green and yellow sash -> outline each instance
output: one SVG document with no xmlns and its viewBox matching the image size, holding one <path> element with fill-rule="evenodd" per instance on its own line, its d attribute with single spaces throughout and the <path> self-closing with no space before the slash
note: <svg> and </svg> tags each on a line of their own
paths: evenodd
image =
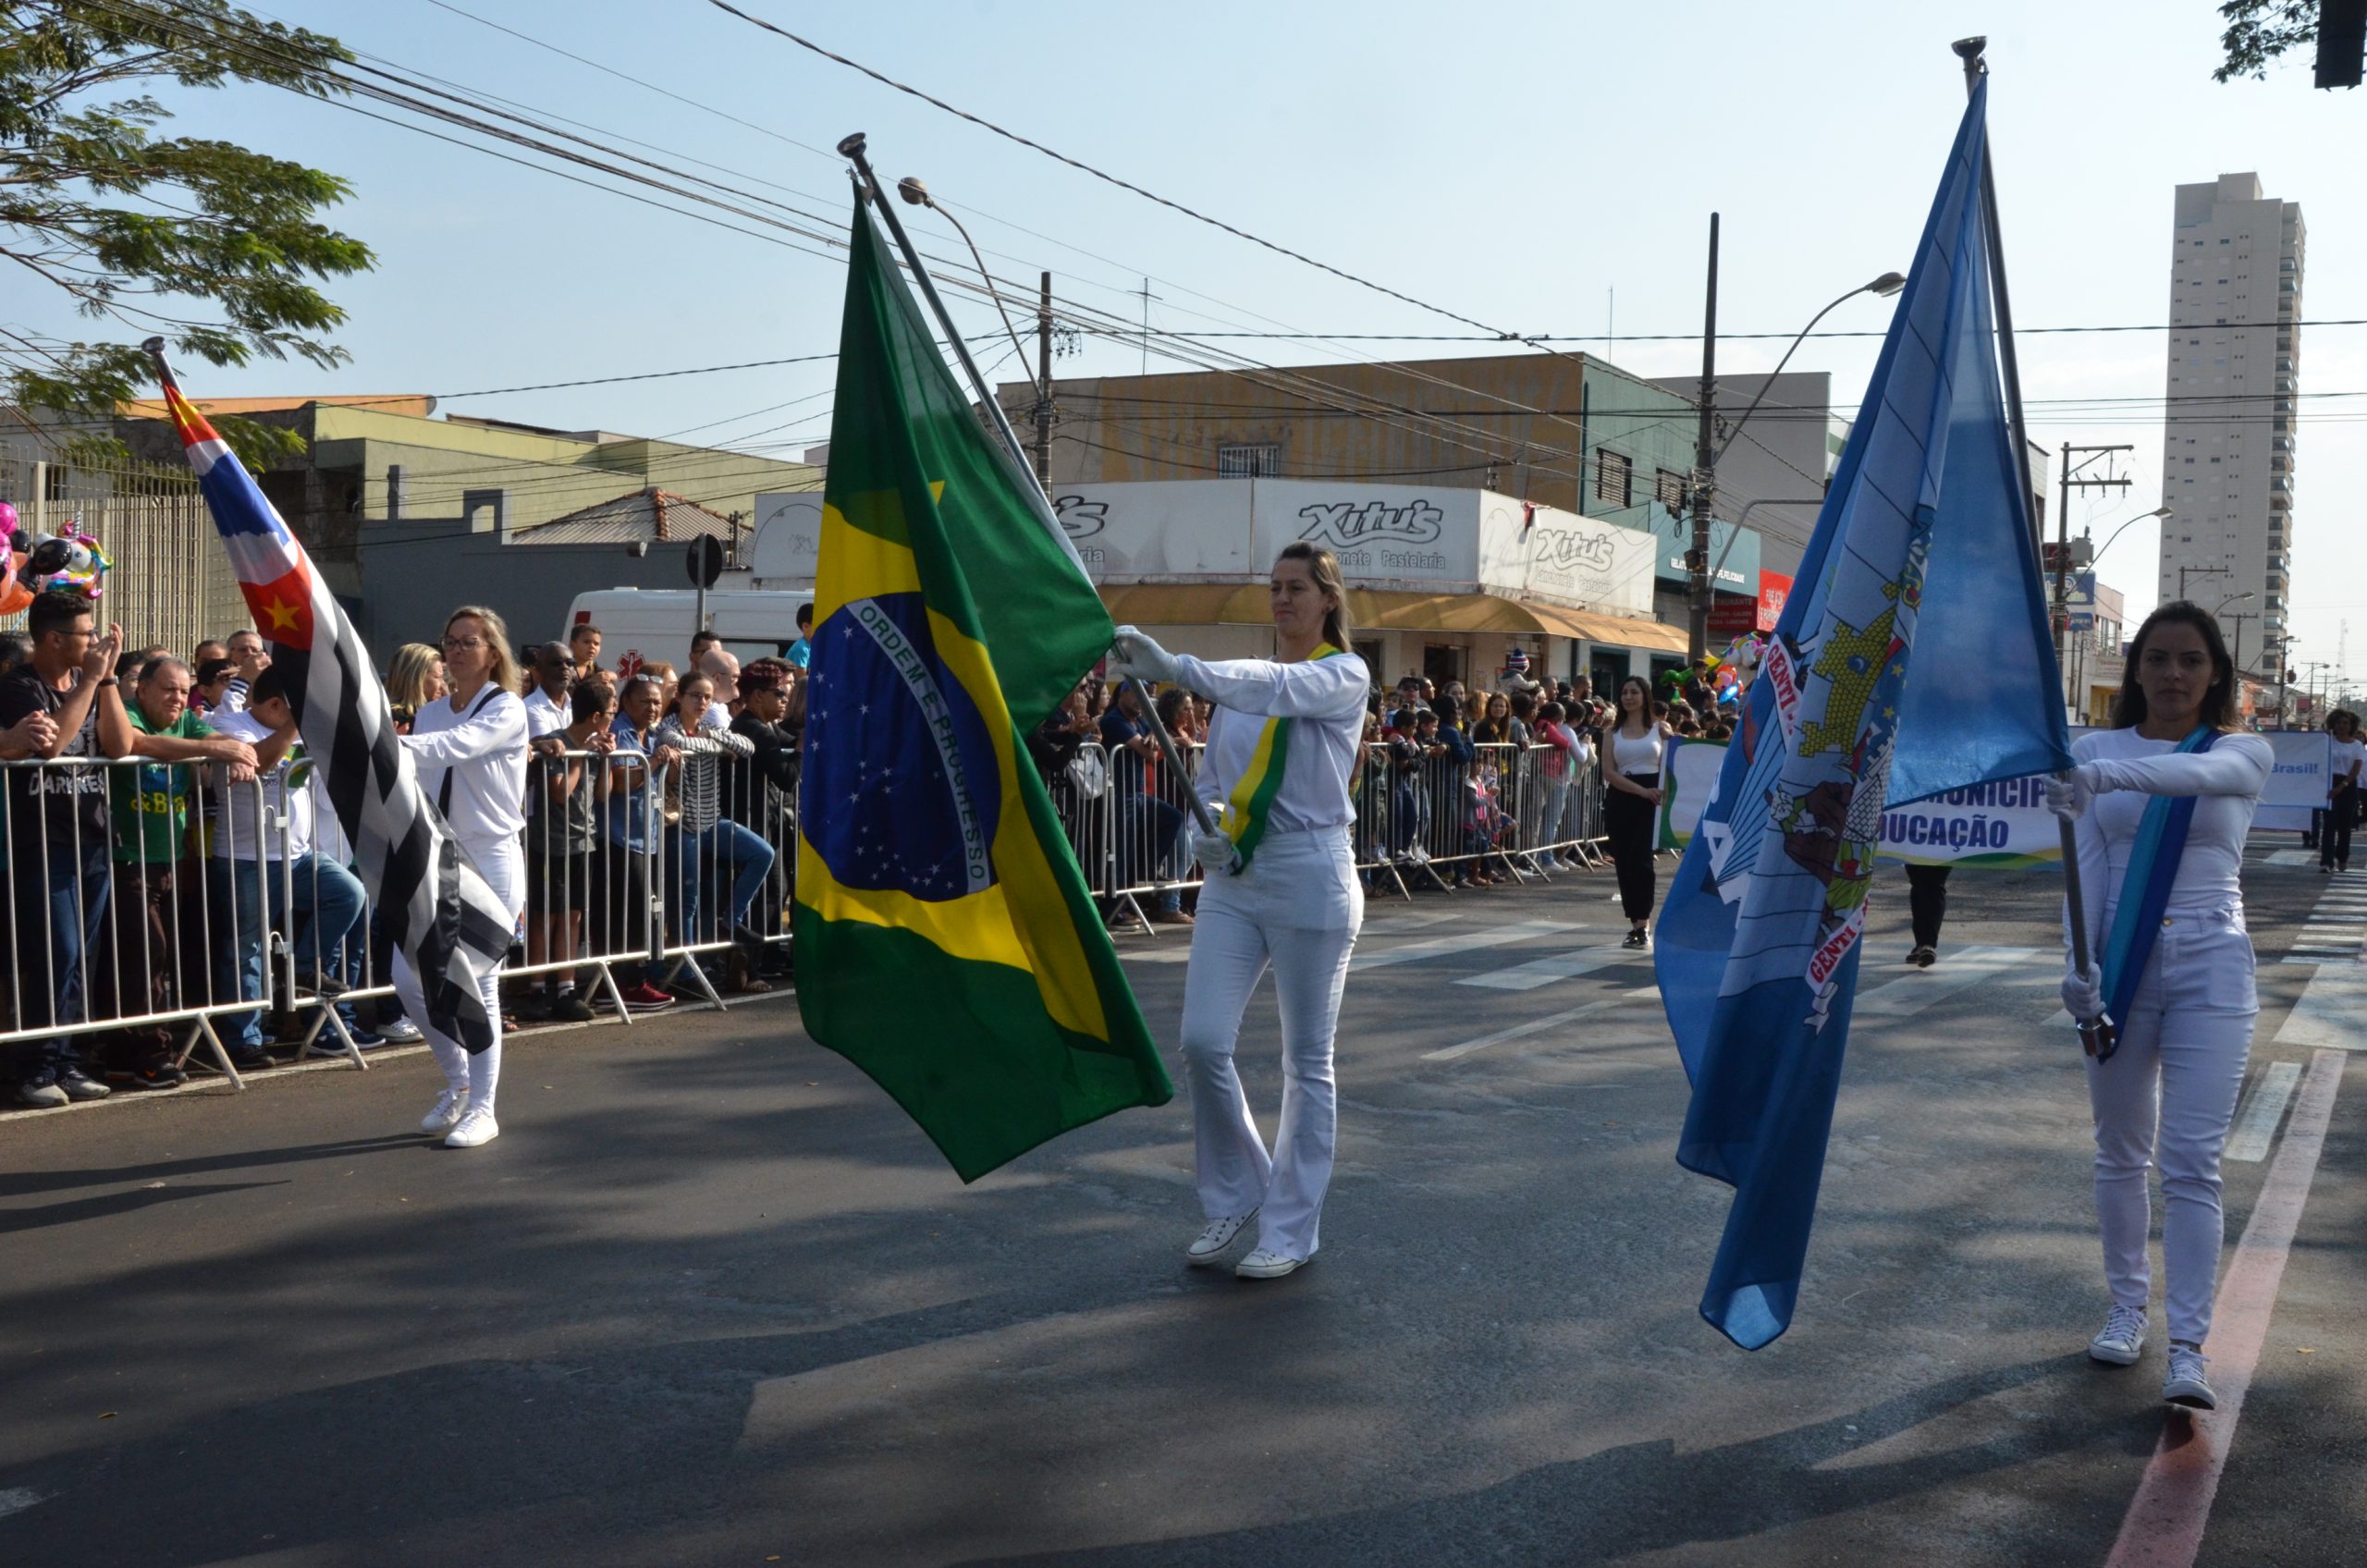
<svg viewBox="0 0 2367 1568">
<path fill-rule="evenodd" d="M 1246 867 L 1267 829 L 1271 805 L 1285 776 L 1291 725 L 1282 717 L 1267 718 L 1248 764 L 1225 802 L 1219 824 L 1220 831 L 1233 840 L 1239 860 L 1235 871 Z M 1309 657 L 1318 659 L 1338 656 L 1344 651 L 1326 643 L 1318 646 Z"/>
</svg>

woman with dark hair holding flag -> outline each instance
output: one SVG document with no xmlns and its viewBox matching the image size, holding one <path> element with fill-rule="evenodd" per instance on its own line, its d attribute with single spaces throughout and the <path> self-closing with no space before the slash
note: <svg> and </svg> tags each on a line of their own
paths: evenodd
<svg viewBox="0 0 2367 1568">
<path fill-rule="evenodd" d="M 2075 1019 L 2107 1018 L 2114 1034 L 2087 1064 L 2096 1135 L 2095 1190 L 2107 1281 L 2114 1304 L 2089 1353 L 2103 1364 L 2132 1366 L 2140 1356 L 2150 1301 L 2148 1165 L 2159 1164 L 2164 1195 L 2165 1305 L 2170 1336 L 2164 1399 L 2189 1408 L 2214 1408 L 2203 1354 L 2224 1234 L 2219 1160 L 2244 1077 L 2257 1010 L 2253 952 L 2247 935 L 2239 879 L 2244 841 L 2275 760 L 2263 738 L 2237 731 L 2233 666 L 2213 616 L 2183 600 L 2157 608 L 2132 641 L 2112 727 L 2074 743 L 2075 768 L 2047 784 L 2050 809 L 2078 825 L 2079 870 L 2090 913 L 2089 945 L 2102 964 L 2066 974 L 2062 998 Z"/>
<path fill-rule="evenodd" d="M 1118 629 L 1112 674 L 1175 682 L 1215 702 L 1196 792 L 1219 818 L 1219 833 L 1191 832 L 1192 847 L 1205 872 L 1186 978 L 1182 1039 L 1194 1104 L 1197 1188 L 1208 1226 L 1186 1252 L 1193 1266 L 1216 1263 L 1255 1219 L 1257 1245 L 1234 1269 L 1244 1279 L 1275 1279 L 1295 1270 L 1318 1251 L 1319 1213 L 1332 1167 L 1337 1114 L 1332 1062 L 1335 1024 L 1364 902 L 1353 859 L 1351 788 L 1370 680 L 1364 661 L 1352 651 L 1341 567 L 1331 551 L 1301 542 L 1283 548 L 1272 570 L 1269 602 L 1278 641 L 1275 659 L 1211 661 L 1169 653 L 1131 626 Z M 1257 1132 L 1233 1058 L 1246 1001 L 1270 962 L 1274 969 L 1282 1037 L 1284 1085 L 1276 1141 L 1270 1152 Z"/>
</svg>

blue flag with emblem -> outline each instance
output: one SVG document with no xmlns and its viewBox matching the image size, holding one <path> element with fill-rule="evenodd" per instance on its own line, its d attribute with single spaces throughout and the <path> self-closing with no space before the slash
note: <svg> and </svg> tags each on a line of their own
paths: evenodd
<svg viewBox="0 0 2367 1568">
<path fill-rule="evenodd" d="M 1797 1297 L 1835 1103 L 1883 806 L 2069 766 L 2068 741 L 2031 527 L 2002 394 L 1981 202 L 1986 82 L 1969 102 L 1854 429 L 1714 790 L 1671 886 L 1655 934 L 1657 981 L 1692 1090 L 1678 1161 L 1736 1189 L 1699 1311 L 1745 1349 L 1766 1345 L 1789 1327 Z"/>
</svg>

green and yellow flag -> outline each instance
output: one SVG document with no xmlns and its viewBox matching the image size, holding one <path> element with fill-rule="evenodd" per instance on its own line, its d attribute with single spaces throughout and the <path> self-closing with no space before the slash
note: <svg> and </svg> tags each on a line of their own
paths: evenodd
<svg viewBox="0 0 2367 1568">
<path fill-rule="evenodd" d="M 1108 648 L 1113 628 L 1093 585 L 947 372 L 926 324 L 859 202 L 854 219 L 817 570 L 794 920 L 799 1001 L 807 1033 L 867 1072 L 923 1127 L 966 1182 L 1054 1136 L 1127 1107 L 1165 1103 L 1173 1092 L 1024 741 Z"/>
</svg>

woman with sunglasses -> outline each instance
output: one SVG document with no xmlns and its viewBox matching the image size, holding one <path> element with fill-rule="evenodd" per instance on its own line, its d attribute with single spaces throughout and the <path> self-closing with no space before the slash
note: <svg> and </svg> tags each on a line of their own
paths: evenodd
<svg viewBox="0 0 2367 1568">
<path fill-rule="evenodd" d="M 418 772 L 420 788 L 436 805 L 470 859 L 517 922 L 525 907 L 525 879 L 521 841 L 528 755 L 527 718 L 507 626 L 497 613 L 480 606 L 462 606 L 448 617 L 441 644 L 449 694 L 423 704 L 402 741 Z M 493 1028 L 493 1044 L 473 1055 L 432 1025 L 420 978 L 399 951 L 393 957 L 392 980 L 408 1015 L 419 1023 L 447 1078 L 448 1087 L 421 1124 L 450 1147 L 477 1147 L 499 1135 L 494 1103 L 502 1051 L 498 967 L 483 978 L 479 990 Z"/>
</svg>

